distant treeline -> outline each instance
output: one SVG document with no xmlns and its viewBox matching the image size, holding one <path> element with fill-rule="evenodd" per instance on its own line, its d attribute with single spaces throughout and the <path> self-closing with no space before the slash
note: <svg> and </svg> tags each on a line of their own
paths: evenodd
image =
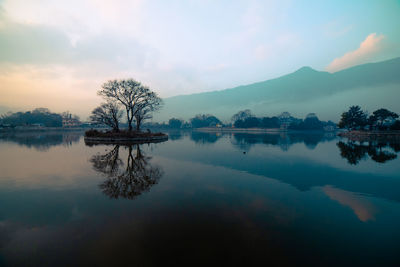
<svg viewBox="0 0 400 267">
<path fill-rule="evenodd" d="M 289 112 L 284 112 L 278 116 L 270 117 L 265 117 L 259 118 L 253 115 L 250 110 L 239 111 L 239 112 L 232 116 L 232 120 L 234 128 L 277 128 L 293 130 L 333 130 L 336 126 L 336 124 L 330 121 L 327 122 L 319 120 L 315 113 L 309 113 L 304 120 L 299 118 L 292 117 Z"/>
<path fill-rule="evenodd" d="M 183 129 L 193 128 L 212 127 L 222 127 L 223 123 L 216 117 L 212 115 L 208 114 L 199 114 L 187 121 L 182 120 L 184 119 L 172 118 L 167 122 L 169 123 L 154 123 L 150 122 L 144 124 L 144 127 L 151 128 L 160 128 Z"/>
<path fill-rule="evenodd" d="M 351 130 L 400 130 L 400 125 L 399 115 L 391 111 L 384 108 L 381 108 L 375 111 L 370 115 L 365 111 L 362 110 L 360 106 L 351 106 L 347 112 L 342 112 L 341 119 L 338 125 L 341 128 L 345 128 Z"/>
<path fill-rule="evenodd" d="M 342 113 L 340 121 L 337 126 L 333 121 L 323 121 L 319 120 L 315 113 L 310 113 L 303 119 L 292 117 L 289 112 L 284 112 L 277 116 L 267 117 L 256 117 L 249 109 L 240 111 L 233 115 L 230 122 L 224 123 L 212 114 L 199 114 L 187 121 L 176 118 L 172 118 L 166 123 L 145 123 L 143 126 L 147 128 L 160 128 L 181 129 L 211 127 L 257 128 L 276 128 L 292 130 L 333 130 L 337 127 L 352 130 L 400 130 L 400 124 L 399 115 L 394 112 L 381 108 L 375 111 L 370 115 L 358 106 L 351 106 L 348 111 Z M 68 112 L 64 112 L 60 114 L 51 112 L 48 108 L 38 108 L 31 111 L 23 112 L 10 113 L 0 116 L 0 127 L 34 126 L 51 127 L 73 126 L 80 125 L 79 117 Z"/>
<path fill-rule="evenodd" d="M 279 128 L 295 130 L 332 130 L 336 128 L 336 124 L 330 121 L 327 122 L 319 120 L 317 116 L 313 113 L 308 114 L 304 120 L 297 118 L 291 116 L 288 112 L 284 112 L 278 116 L 268 117 L 255 117 L 249 109 L 240 111 L 232 116 L 231 122 L 223 124 L 217 117 L 210 114 L 199 114 L 187 121 L 181 120 L 183 119 L 172 118 L 166 123 L 147 123 L 145 126 L 149 128 L 169 128 L 173 129 L 190 128 L 213 127 L 223 127 L 246 128 Z"/>
<path fill-rule="evenodd" d="M 53 127 L 63 127 L 63 119 L 73 122 L 79 122 L 79 116 L 73 115 L 68 112 L 64 112 L 60 114 L 51 112 L 48 108 L 37 108 L 31 111 L 10 113 L 5 114 L 0 117 L 0 126 L 5 127 L 30 126 Z"/>
<path fill-rule="evenodd" d="M 370 115 L 366 112 L 361 110 L 360 106 L 351 106 L 348 111 L 342 114 L 340 122 L 337 124 L 331 121 L 321 121 L 315 113 L 310 113 L 303 119 L 293 117 L 290 113 L 284 112 L 277 116 L 269 117 L 257 117 L 248 109 L 240 111 L 233 115 L 230 122 L 224 124 L 216 117 L 210 114 L 199 114 L 187 121 L 180 119 L 172 118 L 166 123 L 148 123 L 144 126 L 148 128 L 169 128 L 173 129 L 211 127 L 257 128 L 278 128 L 288 130 L 322 130 L 331 131 L 338 127 L 353 130 L 400 130 L 400 124 L 399 115 L 394 112 L 381 108 L 375 111 Z"/>
</svg>

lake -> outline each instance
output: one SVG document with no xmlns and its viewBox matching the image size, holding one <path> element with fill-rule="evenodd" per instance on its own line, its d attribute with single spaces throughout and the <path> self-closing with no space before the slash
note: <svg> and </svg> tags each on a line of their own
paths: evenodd
<svg viewBox="0 0 400 267">
<path fill-rule="evenodd" d="M 315 265 L 319 266 L 346 265 L 400 266 L 400 144 L 349 142 L 332 134 L 315 133 L 258 135 L 242 133 L 231 134 L 176 131 L 169 133 L 170 140 L 162 143 L 125 146 L 86 146 L 81 132 L 0 134 L 0 265 L 70 265 L 133 265 L 144 266 L 185 264 L 190 265 L 216 264 L 225 265 Z"/>
</svg>

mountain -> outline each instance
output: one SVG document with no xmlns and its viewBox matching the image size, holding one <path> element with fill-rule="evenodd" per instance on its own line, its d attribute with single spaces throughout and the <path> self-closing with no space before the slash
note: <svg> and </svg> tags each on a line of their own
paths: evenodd
<svg viewBox="0 0 400 267">
<path fill-rule="evenodd" d="M 397 101 L 400 97 L 400 57 L 377 63 L 370 63 L 356 66 L 334 73 L 330 73 L 322 71 L 317 71 L 309 67 L 303 67 L 292 73 L 278 78 L 256 83 L 223 90 L 187 95 L 182 95 L 166 98 L 164 108 L 154 118 L 159 121 L 165 121 L 172 117 L 187 119 L 199 113 L 210 113 L 226 121 L 239 110 L 249 108 L 258 116 L 272 116 L 287 111 L 300 117 L 313 111 L 322 119 L 338 120 L 341 112 L 347 110 L 348 106 L 356 104 L 372 112 L 374 110 L 381 107 L 385 107 L 396 112 L 400 112 L 400 106 Z"/>
</svg>

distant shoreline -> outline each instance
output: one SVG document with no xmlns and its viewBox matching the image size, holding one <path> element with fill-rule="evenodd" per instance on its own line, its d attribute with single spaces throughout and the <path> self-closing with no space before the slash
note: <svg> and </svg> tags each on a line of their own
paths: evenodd
<svg viewBox="0 0 400 267">
<path fill-rule="evenodd" d="M 84 131 L 88 129 L 88 128 L 79 127 L 75 128 L 52 127 L 27 127 L 25 128 L 17 128 L 19 129 L 13 128 L 4 128 L 0 129 L 0 133 L 12 133 L 31 132 L 56 132 L 75 131 Z"/>
</svg>

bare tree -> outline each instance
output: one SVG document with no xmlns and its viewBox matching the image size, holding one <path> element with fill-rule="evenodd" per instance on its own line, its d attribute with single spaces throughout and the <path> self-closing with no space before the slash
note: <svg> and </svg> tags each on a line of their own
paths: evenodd
<svg viewBox="0 0 400 267">
<path fill-rule="evenodd" d="M 91 121 L 95 123 L 107 125 L 117 132 L 119 131 L 119 120 L 120 120 L 122 116 L 122 112 L 119 108 L 117 104 L 114 102 L 109 101 L 109 102 L 101 104 L 100 106 L 96 108 L 92 111 L 92 115 L 90 117 Z"/>
<path fill-rule="evenodd" d="M 135 118 L 136 122 L 136 130 L 139 131 L 141 123 L 146 119 L 148 119 L 152 118 L 152 112 L 159 110 L 162 104 L 162 100 L 158 97 L 156 93 L 152 92 L 149 90 L 147 97 L 142 103 L 138 104 L 134 113 Z"/>
<path fill-rule="evenodd" d="M 158 98 L 157 94 L 151 91 L 148 87 L 144 86 L 139 82 L 133 79 L 128 79 L 126 80 L 111 80 L 103 84 L 102 88 L 99 90 L 98 94 L 108 99 L 116 100 L 125 108 L 129 130 L 132 131 L 132 122 L 135 117 L 138 113 L 144 114 L 148 114 L 150 111 L 154 111 L 161 103 L 161 99 Z M 140 128 L 140 123 L 147 115 L 138 115 L 139 121 L 139 126 Z M 159 99 L 155 102 L 154 99 Z M 149 109 L 145 111 L 144 109 Z"/>
</svg>

